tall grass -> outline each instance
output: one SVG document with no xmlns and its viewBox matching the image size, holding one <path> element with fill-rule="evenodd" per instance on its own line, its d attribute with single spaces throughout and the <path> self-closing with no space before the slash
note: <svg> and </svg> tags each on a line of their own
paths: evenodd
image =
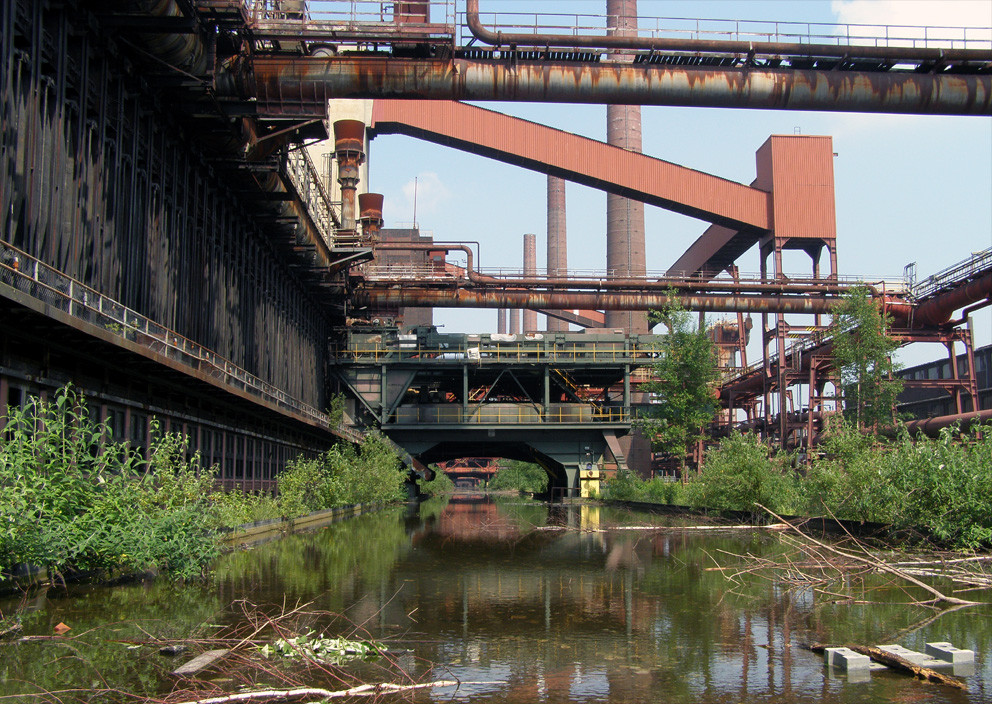
<svg viewBox="0 0 992 704">
<path fill-rule="evenodd" d="M 8 407 L 6 427 L 0 432 L 0 580 L 18 564 L 35 565 L 56 574 L 83 571 L 168 571 L 177 579 L 198 576 L 219 552 L 219 530 L 266 517 L 293 516 L 342 504 L 388 502 L 402 497 L 405 473 L 394 450 L 383 437 L 369 434 L 359 448 L 342 442 L 314 459 L 296 458 L 278 478 L 280 497 L 216 491 L 217 467 L 203 467 L 198 453 L 189 454 L 189 440 L 183 434 L 163 433 L 153 420 L 147 461 L 127 444 L 115 441 L 107 424 L 90 418 L 81 395 L 71 387 L 64 387 L 48 403 L 32 396 L 23 408 Z"/>
</svg>

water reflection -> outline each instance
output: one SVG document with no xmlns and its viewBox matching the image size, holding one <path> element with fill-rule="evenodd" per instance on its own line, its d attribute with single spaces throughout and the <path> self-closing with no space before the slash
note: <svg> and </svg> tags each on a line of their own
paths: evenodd
<svg viewBox="0 0 992 704">
<path fill-rule="evenodd" d="M 136 657 L 111 641 L 135 630 L 122 622 L 137 617 L 148 634 L 188 637 L 244 618 L 231 603 L 242 598 L 258 604 L 314 603 L 314 607 L 344 615 L 340 623 L 316 624 L 320 628 L 360 628 L 388 642 L 412 677 L 455 677 L 470 685 L 416 695 L 422 700 L 498 702 L 835 702 L 896 701 L 958 702 L 991 700 L 988 652 L 992 645 L 992 613 L 986 606 L 943 615 L 905 604 L 914 596 L 880 578 L 841 594 L 804 586 L 789 588 L 755 576 L 732 584 L 718 565 L 730 570 L 744 554 L 775 559 L 791 551 L 776 535 L 741 531 L 714 533 L 680 529 L 678 520 L 595 506 L 542 504 L 517 500 L 497 502 L 479 497 L 375 513 L 221 558 L 208 585 L 180 588 L 165 585 L 76 589 L 68 595 L 41 595 L 24 632 L 46 634 L 61 620 L 80 628 L 106 628 L 105 644 L 93 643 L 104 670 L 120 675 L 120 685 L 141 692 L 167 691 L 171 684 L 154 654 Z M 980 654 L 968 695 L 921 684 L 894 674 L 874 673 L 863 683 L 823 669 L 821 659 L 801 647 L 805 642 L 854 643 L 895 642 L 922 651 L 926 641 L 947 641 Z M 0 644 L 0 675 L 7 681 L 45 677 L 52 650 Z M 93 673 L 78 664 L 60 671 L 60 684 L 91 682 Z M 2 684 L 0 694 L 25 688 Z M 874 602 L 851 605 L 851 596 Z"/>
</svg>

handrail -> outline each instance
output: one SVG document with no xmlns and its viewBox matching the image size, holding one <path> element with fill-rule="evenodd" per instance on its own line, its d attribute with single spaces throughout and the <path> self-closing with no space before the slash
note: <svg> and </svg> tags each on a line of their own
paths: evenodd
<svg viewBox="0 0 992 704">
<path fill-rule="evenodd" d="M 413 343 L 378 344 L 361 347 L 339 349 L 334 353 L 336 362 L 380 363 L 386 361 L 421 361 L 429 359 L 433 365 L 439 361 L 470 362 L 474 364 L 503 363 L 510 361 L 543 362 L 602 361 L 633 363 L 637 360 L 653 360 L 660 354 L 657 349 L 606 342 L 558 344 L 545 348 L 522 340 L 520 343 L 498 343 L 481 346 L 467 344 L 463 346 L 445 348 L 420 346 Z"/>
<path fill-rule="evenodd" d="M 334 230 L 340 226 L 340 219 L 332 207 L 332 203 L 315 166 L 304 148 L 289 149 L 285 163 L 286 173 L 325 243 L 330 248 L 334 246 Z"/>
<path fill-rule="evenodd" d="M 818 43 L 812 43 L 813 35 L 808 31 L 808 41 L 756 41 L 752 39 L 701 39 L 697 28 L 695 38 L 651 36 L 639 36 L 636 29 L 618 31 L 614 28 L 604 27 L 598 31 L 618 32 L 614 34 L 580 34 L 578 27 L 570 34 L 541 32 L 505 33 L 501 30 L 491 30 L 481 23 L 478 0 L 467 0 L 465 22 L 473 37 L 496 47 L 569 47 L 599 49 L 618 49 L 771 56 L 787 55 L 805 57 L 867 58 L 883 60 L 916 60 L 933 61 L 954 60 L 989 61 L 992 57 L 992 42 L 980 39 L 981 47 L 977 49 L 948 47 L 916 46 L 915 41 L 908 47 L 885 44 L 881 46 L 866 46 L 855 44 L 861 37 L 851 36 L 850 25 L 843 36 L 816 36 Z M 925 42 L 927 28 L 914 28 L 923 31 Z M 963 37 L 967 37 L 966 29 L 960 27 Z M 536 28 L 538 15 L 534 15 Z"/>
<path fill-rule="evenodd" d="M 912 288 L 912 294 L 915 300 L 919 301 L 933 295 L 943 289 L 979 274 L 992 270 L 992 246 L 990 248 L 973 253 L 971 257 L 954 264 L 916 283 Z"/>
<path fill-rule="evenodd" d="M 527 424 L 540 425 L 623 423 L 630 423 L 632 410 L 628 407 L 608 407 L 604 408 L 587 405 L 572 404 L 568 407 L 550 408 L 545 411 L 531 404 L 490 404 L 476 404 L 467 408 L 454 404 L 411 405 L 398 407 L 394 413 L 396 418 L 383 422 L 383 426 L 414 424 L 422 425 L 441 424 L 467 425 L 484 424 L 517 425 Z"/>
<path fill-rule="evenodd" d="M 236 389 L 304 417 L 329 430 L 333 430 L 358 443 L 363 435 L 343 426 L 334 426 L 329 415 L 311 406 L 241 368 L 230 360 L 135 311 L 4 241 L 0 241 L 0 282 L 84 322 L 99 325 L 109 332 L 169 358 Z"/>
</svg>

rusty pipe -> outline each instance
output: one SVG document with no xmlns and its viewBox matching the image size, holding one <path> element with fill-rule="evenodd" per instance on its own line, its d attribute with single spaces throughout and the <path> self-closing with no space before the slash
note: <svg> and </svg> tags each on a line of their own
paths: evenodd
<svg viewBox="0 0 992 704">
<path fill-rule="evenodd" d="M 949 322 L 954 311 L 986 299 L 992 299 L 992 270 L 974 280 L 945 293 L 939 294 L 921 303 L 916 309 L 913 317 L 915 325 L 929 326 L 942 325 Z"/>
<path fill-rule="evenodd" d="M 992 74 L 973 75 L 905 73 L 833 72 L 790 69 L 654 67 L 650 65 L 511 63 L 498 61 L 339 57 L 254 57 L 249 68 L 233 66 L 218 79 L 217 90 L 256 99 L 258 115 L 270 111 L 281 116 L 322 116 L 331 98 L 405 98 L 455 100 L 625 104 L 917 114 L 992 115 Z"/>
<path fill-rule="evenodd" d="M 905 429 L 912 435 L 921 433 L 930 437 L 935 437 L 939 436 L 940 431 L 955 424 L 960 424 L 961 430 L 966 430 L 975 425 L 992 421 L 992 409 L 948 415 L 909 421 L 904 424 Z M 891 437 L 897 436 L 899 430 L 899 426 L 889 426 L 881 429 L 882 434 Z"/>
<path fill-rule="evenodd" d="M 147 33 L 142 36 L 140 48 L 163 62 L 190 74 L 199 75 L 206 73 L 209 68 L 209 52 L 198 31 L 187 33 L 178 32 L 170 33 Z M 186 16 L 175 0 L 130 0 L 119 4 L 136 14 L 150 15 L 154 17 L 174 19 Z"/>
<path fill-rule="evenodd" d="M 406 287 L 389 289 L 359 288 L 352 294 L 356 305 L 378 308 L 411 307 L 504 308 L 513 310 L 529 308 L 542 309 L 566 309 L 647 310 L 660 308 L 671 302 L 671 296 L 660 293 L 582 292 L 554 293 L 504 289 L 480 291 L 464 289 L 446 290 Z M 727 294 L 723 295 L 678 295 L 677 301 L 688 310 L 710 312 L 770 312 L 804 314 L 828 314 L 840 299 L 808 296 L 752 296 Z"/>
<path fill-rule="evenodd" d="M 904 60 L 945 61 L 973 61 L 984 63 L 992 61 L 992 51 L 981 49 L 948 49 L 912 47 L 879 47 L 867 46 L 714 40 L 657 38 L 615 34 L 609 35 L 507 34 L 489 29 L 482 24 L 479 15 L 479 0 L 467 0 L 466 20 L 471 33 L 479 40 L 497 47 L 564 47 L 731 54 L 739 55 L 856 58 L 868 58 L 893 61 Z"/>
<path fill-rule="evenodd" d="M 377 244 L 376 249 L 383 250 L 416 251 L 458 251 L 465 252 L 467 259 L 465 270 L 467 280 L 475 284 L 532 288 L 537 285 L 573 290 L 578 289 L 591 289 L 597 291 L 627 291 L 634 289 L 653 291 L 679 290 L 739 293 L 753 292 L 771 295 L 777 293 L 789 295 L 808 294 L 840 294 L 855 286 L 865 285 L 822 282 L 805 284 L 793 282 L 785 283 L 772 280 L 761 282 L 706 281 L 688 278 L 664 278 L 656 280 L 647 280 L 635 278 L 591 279 L 573 279 L 566 277 L 543 277 L 519 278 L 495 277 L 481 274 L 474 269 L 472 251 L 466 244 L 438 242 L 430 244 L 395 242 Z M 873 295 L 878 295 L 877 289 L 867 286 Z"/>
</svg>

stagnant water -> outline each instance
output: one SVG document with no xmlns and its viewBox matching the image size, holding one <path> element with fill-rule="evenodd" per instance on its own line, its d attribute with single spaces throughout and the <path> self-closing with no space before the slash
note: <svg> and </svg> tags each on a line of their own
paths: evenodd
<svg viewBox="0 0 992 704">
<path fill-rule="evenodd" d="M 0 695 L 72 688 L 120 689 L 145 695 L 167 694 L 178 681 L 167 673 L 190 655 L 173 658 L 158 653 L 159 639 L 207 638 L 244 631 L 246 620 L 307 604 L 302 614 L 283 621 L 282 626 L 379 639 L 390 647 L 389 659 L 378 664 L 345 664 L 345 672 L 368 679 L 396 681 L 458 679 L 464 685 L 409 694 L 416 701 L 533 702 L 992 702 L 992 607 L 979 606 L 942 614 L 908 603 L 922 596 L 889 578 L 873 577 L 829 585 L 803 583 L 803 558 L 776 535 L 760 531 L 699 531 L 680 528 L 698 522 L 588 505 L 549 505 L 524 501 L 461 497 L 447 504 L 432 502 L 415 509 L 389 509 L 222 557 L 207 584 L 182 587 L 164 582 L 113 587 L 72 587 L 33 594 L 24 605 L 24 635 L 49 637 L 59 622 L 70 625 L 69 639 L 0 642 Z M 974 671 L 959 671 L 969 688 L 967 694 L 883 671 L 862 682 L 825 669 L 821 658 L 803 647 L 804 643 L 897 643 L 921 651 L 926 641 L 946 641 L 978 652 Z M 792 581 L 785 583 L 757 574 L 728 579 L 746 556 L 797 562 Z M 248 674 L 247 666 L 234 664 L 204 673 L 203 677 L 232 692 L 248 677 L 258 684 L 279 684 L 274 673 Z M 311 672 L 309 682 L 337 690 L 342 681 Z M 113 702 L 115 695 L 77 692 L 79 698 Z M 5 616 L 17 606 L 16 599 L 0 601 Z"/>
</svg>

